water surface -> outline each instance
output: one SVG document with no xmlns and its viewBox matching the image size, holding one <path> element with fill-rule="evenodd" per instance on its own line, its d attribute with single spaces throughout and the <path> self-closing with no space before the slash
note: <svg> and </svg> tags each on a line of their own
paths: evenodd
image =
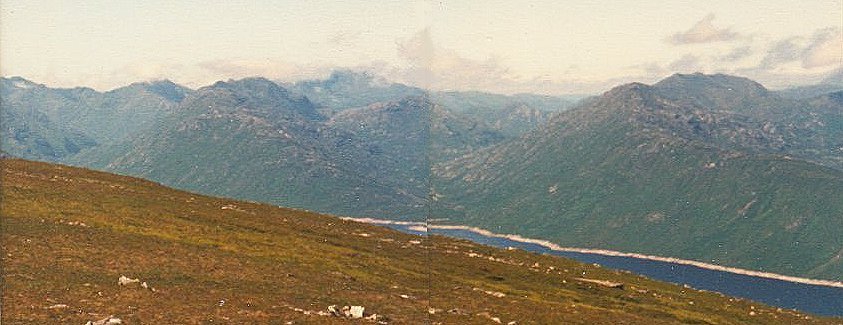
<svg viewBox="0 0 843 325">
<path fill-rule="evenodd" d="M 718 292 L 731 296 L 744 298 L 782 308 L 798 310 L 819 315 L 832 316 L 843 316 L 843 288 L 794 282 L 703 268 L 697 266 L 623 256 L 612 256 L 597 254 L 554 250 L 538 244 L 521 242 L 506 238 L 488 236 L 466 229 L 430 229 L 429 233 L 470 240 L 477 243 L 503 248 L 513 247 L 537 253 L 550 254 L 570 258 L 589 264 L 596 263 L 604 267 L 621 270 L 625 270 L 657 280 L 686 285 L 698 289 Z M 405 232 L 421 235 L 427 234 L 410 225 L 385 224 L 385 226 Z"/>
</svg>

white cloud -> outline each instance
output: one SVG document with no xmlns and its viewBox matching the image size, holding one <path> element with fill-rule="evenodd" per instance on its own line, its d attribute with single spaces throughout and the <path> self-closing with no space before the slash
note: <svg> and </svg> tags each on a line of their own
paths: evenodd
<svg viewBox="0 0 843 325">
<path fill-rule="evenodd" d="M 500 91 L 499 83 L 512 82 L 513 77 L 506 68 L 501 65 L 493 58 L 480 61 L 466 58 L 452 50 L 439 48 L 434 44 L 428 29 L 424 29 L 406 40 L 397 42 L 397 48 L 399 55 L 404 61 L 401 67 L 394 71 L 397 77 L 413 84 L 432 89 L 463 89 L 467 88 L 478 89 L 496 88 Z"/>
<path fill-rule="evenodd" d="M 717 28 L 712 23 L 716 16 L 713 13 L 708 15 L 686 31 L 677 33 L 668 38 L 667 41 L 675 45 L 691 44 L 698 43 L 708 43 L 733 40 L 739 36 L 737 33 L 732 31 L 728 28 Z"/>
<path fill-rule="evenodd" d="M 843 65 L 843 31 L 839 28 L 826 28 L 818 30 L 810 37 L 802 36 L 790 37 L 773 42 L 769 47 L 765 56 L 755 68 L 761 70 L 792 69 L 796 67 L 809 70 L 822 69 Z"/>
<path fill-rule="evenodd" d="M 293 63 L 282 58 L 231 58 L 189 63 L 147 60 L 125 65 L 113 71 L 92 72 L 87 75 L 75 75 L 75 79 L 68 79 L 59 71 L 48 71 L 42 76 L 32 76 L 36 81 L 63 86 L 89 85 L 102 91 L 134 82 L 167 78 L 193 88 L 204 86 L 220 80 L 257 76 L 290 82 L 305 79 L 318 79 L 328 75 L 332 69 L 343 68 L 370 71 L 389 80 L 435 90 L 475 90 L 509 94 L 525 92 L 548 94 L 585 93 L 597 93 L 622 83 L 635 81 L 651 83 L 677 72 L 729 73 L 749 77 L 774 88 L 778 86 L 812 82 L 834 68 L 843 66 L 843 35 L 840 28 L 825 28 L 808 35 L 790 37 L 772 41 L 755 38 L 741 37 L 739 42 L 701 48 L 672 47 L 674 56 L 654 61 L 646 61 L 614 70 L 613 75 L 598 77 L 587 69 L 571 65 L 561 73 L 546 73 L 528 76 L 519 74 L 498 57 L 470 58 L 457 51 L 441 46 L 433 40 L 430 30 L 424 29 L 394 43 L 397 59 L 369 58 L 359 60 L 357 66 L 340 66 L 312 61 L 308 64 Z M 713 16 L 709 15 L 688 32 L 697 30 L 695 40 L 723 38 L 714 34 L 737 35 L 727 29 L 717 29 L 710 25 Z M 330 35 L 330 41 L 339 47 L 350 46 L 366 33 L 350 32 Z"/>
<path fill-rule="evenodd" d="M 730 62 L 737 61 L 748 57 L 754 54 L 753 48 L 748 45 L 744 45 L 746 46 L 741 46 L 734 48 L 728 53 L 717 58 L 720 60 Z"/>
<path fill-rule="evenodd" d="M 766 54 L 757 67 L 759 69 L 767 69 L 767 70 L 776 68 L 782 64 L 797 61 L 800 57 L 803 50 L 800 37 L 792 37 L 773 42 L 769 47 Z"/>
<path fill-rule="evenodd" d="M 839 29 L 831 28 L 829 29 L 821 30 L 816 33 L 808 46 L 804 51 L 802 62 L 803 67 L 811 69 L 812 68 L 825 67 L 833 65 L 839 65 L 843 64 L 843 32 Z"/>
<path fill-rule="evenodd" d="M 369 69 L 385 77 L 390 80 L 434 90 L 475 90 L 506 94 L 525 93 L 554 94 L 592 94 L 606 90 L 621 83 L 642 80 L 638 77 L 624 77 L 607 80 L 597 80 L 579 75 L 580 79 L 576 79 L 566 76 L 553 78 L 547 75 L 527 77 L 516 74 L 498 59 L 493 57 L 480 60 L 468 58 L 452 50 L 439 47 L 434 43 L 429 30 L 425 29 L 418 32 L 408 39 L 400 40 L 396 43 L 398 53 L 403 62 L 395 65 L 386 63 L 372 64 Z M 569 67 L 569 71 L 577 67 Z"/>
</svg>

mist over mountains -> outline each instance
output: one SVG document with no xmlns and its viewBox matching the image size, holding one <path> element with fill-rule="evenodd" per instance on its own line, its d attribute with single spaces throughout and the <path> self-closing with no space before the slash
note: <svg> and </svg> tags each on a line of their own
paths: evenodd
<svg viewBox="0 0 843 325">
<path fill-rule="evenodd" d="M 551 240 L 564 245 L 612 249 L 681 257 L 779 273 L 840 280 L 842 273 L 843 238 L 834 230 L 843 228 L 843 91 L 830 83 L 813 88 L 772 91 L 749 79 L 725 75 L 677 74 L 652 85 L 625 84 L 577 103 L 565 98 L 527 94 L 508 96 L 475 92 L 436 92 L 389 82 L 373 75 L 342 70 L 325 79 L 286 84 L 259 78 L 223 81 L 194 90 L 166 81 L 138 83 L 103 93 L 86 88 L 54 89 L 18 77 L 2 79 L 2 152 L 15 157 L 62 163 L 142 177 L 182 189 L 342 215 L 417 220 L 433 218 Z"/>
</svg>

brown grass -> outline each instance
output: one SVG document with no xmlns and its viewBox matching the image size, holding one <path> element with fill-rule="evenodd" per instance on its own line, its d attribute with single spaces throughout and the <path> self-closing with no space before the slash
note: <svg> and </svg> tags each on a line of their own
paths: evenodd
<svg viewBox="0 0 843 325">
<path fill-rule="evenodd" d="M 223 323 L 298 324 L 371 323 L 302 313 L 293 309 L 324 311 L 328 305 L 362 305 L 370 312 L 387 316 L 390 324 L 494 324 L 489 317 L 497 317 L 505 324 L 513 320 L 520 324 L 650 324 L 673 323 L 720 324 L 753 323 L 760 324 L 841 323 L 840 319 L 819 318 L 650 280 L 565 259 L 519 251 L 507 251 L 438 236 L 424 238 L 329 216 L 266 205 L 210 197 L 169 189 L 144 180 L 62 166 L 18 160 L 2 160 L 2 211 L 3 324 L 63 323 L 80 324 L 114 314 L 128 324 L 214 324 Z M 625 283 L 623 290 L 575 281 L 576 276 Z M 156 292 L 135 285 L 117 286 L 121 274 L 147 282 Z M 484 291 L 505 293 L 499 298 Z M 422 244 L 411 244 L 410 240 L 422 240 Z M 66 308 L 48 308 L 62 303 Z"/>
</svg>

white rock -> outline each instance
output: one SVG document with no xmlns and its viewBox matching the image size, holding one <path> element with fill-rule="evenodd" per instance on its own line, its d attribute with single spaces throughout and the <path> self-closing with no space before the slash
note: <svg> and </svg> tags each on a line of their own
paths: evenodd
<svg viewBox="0 0 843 325">
<path fill-rule="evenodd" d="M 138 279 L 132 279 L 123 275 L 122 274 L 118 280 L 118 284 L 122 286 L 122 285 L 126 285 L 134 283 L 138 283 L 141 281 Z"/>
<path fill-rule="evenodd" d="M 361 306 L 351 306 L 350 310 L 351 318 L 362 318 L 365 308 Z"/>
<path fill-rule="evenodd" d="M 122 324 L 122 320 L 118 318 L 111 316 L 108 317 L 97 321 L 89 321 L 84 324 L 86 325 L 115 325 Z"/>
</svg>

